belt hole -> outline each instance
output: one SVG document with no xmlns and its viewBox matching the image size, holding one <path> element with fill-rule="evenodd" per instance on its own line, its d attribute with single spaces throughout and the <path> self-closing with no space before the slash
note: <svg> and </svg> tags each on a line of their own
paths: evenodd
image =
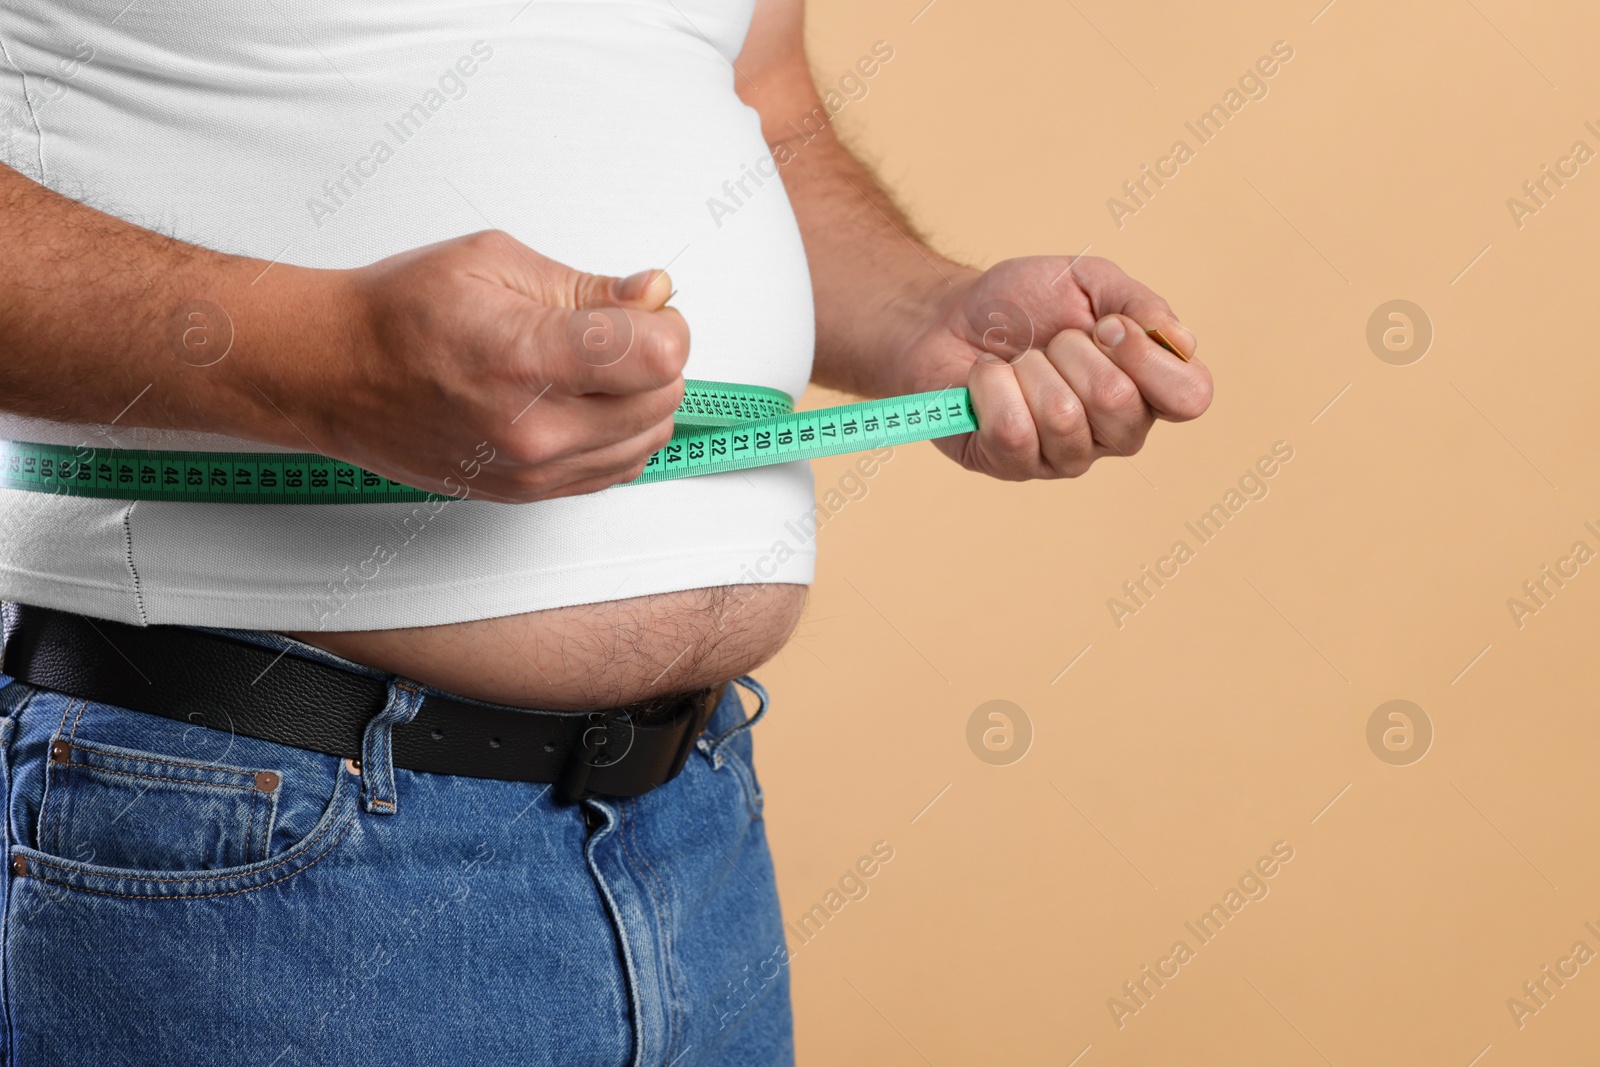
<svg viewBox="0 0 1600 1067">
<path fill-rule="evenodd" d="M 488 738 L 490 747 L 495 748 L 501 747 L 501 739 L 497 737 Z"/>
<path fill-rule="evenodd" d="M 556 746 L 554 742 L 546 741 L 542 747 L 547 754 L 555 752 Z"/>
<path fill-rule="evenodd" d="M 442 740 L 445 736 L 443 731 L 438 728 L 433 728 L 431 731 L 432 738 L 436 740 Z"/>
</svg>

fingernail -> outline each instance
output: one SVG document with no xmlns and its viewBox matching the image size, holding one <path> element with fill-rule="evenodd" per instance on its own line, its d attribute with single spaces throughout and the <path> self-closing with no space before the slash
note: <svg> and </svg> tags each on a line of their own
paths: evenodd
<svg viewBox="0 0 1600 1067">
<path fill-rule="evenodd" d="M 1173 322 L 1171 328 L 1180 334 L 1188 343 L 1187 347 L 1192 351 L 1197 344 L 1197 338 L 1195 334 L 1181 323 Z"/>
<path fill-rule="evenodd" d="M 1114 315 L 1108 315 L 1097 323 L 1095 330 L 1096 337 L 1102 344 L 1108 347 L 1114 347 L 1122 342 L 1126 335 L 1126 330 L 1120 319 Z"/>
<path fill-rule="evenodd" d="M 648 269 L 629 276 L 617 283 L 615 292 L 618 299 L 629 302 L 641 299 L 647 291 L 657 271 L 653 269 Z"/>
</svg>

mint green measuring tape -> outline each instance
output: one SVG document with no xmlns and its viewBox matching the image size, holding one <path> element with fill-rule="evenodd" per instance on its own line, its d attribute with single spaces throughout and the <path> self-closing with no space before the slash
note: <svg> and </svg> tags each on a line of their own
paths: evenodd
<svg viewBox="0 0 1600 1067">
<path fill-rule="evenodd" d="M 975 430 L 977 426 L 968 389 L 961 387 L 795 413 L 792 398 L 778 389 L 688 379 L 670 442 L 650 457 L 635 485 L 911 443 Z M 182 502 L 316 504 L 405 502 L 450 499 L 449 495 L 416 489 L 346 462 L 314 454 L 160 451 L 0 441 L 0 487 L 85 497 Z"/>
</svg>

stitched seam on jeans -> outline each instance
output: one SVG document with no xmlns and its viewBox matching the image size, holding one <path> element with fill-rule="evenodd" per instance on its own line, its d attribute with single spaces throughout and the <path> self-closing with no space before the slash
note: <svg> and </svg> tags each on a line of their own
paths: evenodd
<svg viewBox="0 0 1600 1067">
<path fill-rule="evenodd" d="M 221 881 L 252 876 L 235 874 L 185 878 L 165 878 L 87 874 L 43 860 L 30 860 L 35 864 L 83 877 L 111 877 L 130 882 L 155 883 Z M 314 837 L 275 863 L 251 874 L 259 874 L 293 861 L 304 853 L 310 851 L 317 841 L 328 833 L 331 827 L 326 827 Z M 343 776 L 336 778 L 334 800 L 340 799 L 344 789 Z M 114 896 L 118 894 L 104 894 Z"/>
<path fill-rule="evenodd" d="M 747 762 L 743 758 L 736 755 L 730 755 L 729 761 L 739 782 L 741 794 L 745 801 L 748 813 L 752 819 L 758 817 L 758 805 L 753 772 Z"/>
<path fill-rule="evenodd" d="M 86 762 L 68 762 L 55 764 L 60 767 L 82 768 L 106 774 L 205 787 L 226 788 L 256 792 L 254 786 L 240 783 L 218 783 L 154 775 L 149 775 L 109 768 Z"/>
<path fill-rule="evenodd" d="M 57 827 L 64 798 L 60 794 L 64 787 L 55 768 L 47 763 L 44 776 L 45 780 L 36 830 L 37 843 L 42 850 L 60 853 Z"/>
<path fill-rule="evenodd" d="M 256 809 L 261 805 L 262 791 L 254 788 L 250 793 L 250 820 L 245 825 L 245 864 L 252 864 L 260 859 L 266 859 L 267 855 L 266 832 L 262 829 L 261 853 L 256 854 Z"/>
<path fill-rule="evenodd" d="M 57 798 L 54 804 L 55 816 L 48 830 L 45 825 L 45 818 L 48 813 L 43 806 L 52 799 L 50 795 L 50 780 L 49 769 L 47 765 L 45 794 L 41 799 L 41 813 L 37 831 L 42 849 L 48 834 L 54 834 L 49 838 L 51 851 L 60 852 L 59 841 L 60 835 L 59 830 L 64 798 Z M 66 730 L 68 717 L 79 704 L 79 698 L 71 697 L 64 708 L 54 736 L 59 739 Z M 57 786 L 57 792 L 64 787 L 64 783 Z M 77 722 L 74 718 L 73 729 L 75 730 Z"/>
<path fill-rule="evenodd" d="M 630 803 L 625 801 L 617 804 L 618 828 L 618 841 L 625 858 L 636 872 L 641 864 L 635 849 L 630 846 L 631 827 L 627 814 Z M 658 958 L 658 965 L 661 970 L 661 980 L 666 980 L 666 962 L 663 954 L 655 951 L 655 946 L 661 941 L 657 935 L 642 939 L 641 949 L 648 945 Z M 649 898 L 659 926 L 660 914 L 659 905 L 654 894 L 650 892 L 648 886 L 644 886 L 645 895 Z M 667 1049 L 673 1042 L 672 1021 L 670 1013 L 667 1022 Z M 641 1002 L 641 1015 L 644 1007 Z M 641 989 L 641 1001 L 644 995 Z M 642 882 L 643 876 L 641 872 L 640 877 Z"/>
<path fill-rule="evenodd" d="M 22 715 L 39 692 L 35 689 L 22 690 L 22 697 L 7 717 L 9 721 L 0 733 L 4 743 L 0 745 L 0 802 L 4 802 L 4 810 L 0 812 L 0 839 L 4 845 L 8 868 L 11 850 L 18 836 L 13 834 L 12 817 L 13 773 L 11 743 L 16 735 Z M 13 1016 L 12 968 L 0 953 L 0 1025 L 4 1040 L 7 1059 L 11 1059 L 17 1044 Z M 13 906 L 9 889 L 0 903 L 0 944 L 12 944 Z"/>
<path fill-rule="evenodd" d="M 52 851 L 57 854 L 67 850 L 61 847 L 61 826 L 66 824 L 67 810 L 72 804 L 72 793 L 67 792 L 67 771 L 72 765 L 66 763 L 62 768 L 58 778 L 62 780 L 58 790 L 62 798 L 56 806 L 56 821 L 54 821 L 54 836 L 51 840 Z M 72 739 L 78 735 L 78 724 L 83 722 L 83 714 L 90 706 L 90 702 L 73 700 L 77 706 L 77 712 L 72 719 L 72 725 L 67 733 L 67 744 L 72 744 Z M 66 715 L 62 715 L 61 720 L 62 725 L 66 725 Z M 48 768 L 53 768 L 57 765 L 52 760 Z"/>
<path fill-rule="evenodd" d="M 0 802 L 4 802 L 4 809 L 0 811 L 0 838 L 8 852 L 11 845 L 24 837 L 12 826 L 11 794 L 13 771 L 11 764 L 13 756 L 12 745 L 20 728 L 21 717 L 43 691 L 14 680 L 13 685 L 22 685 L 21 698 L 6 718 L 10 720 L 10 726 L 0 731 L 0 771 Z M 2 943 L 5 926 L 4 908 L 0 906 L 0 943 Z M 0 995 L 4 992 L 5 965 L 0 960 Z M 9 1030 L 9 1014 L 4 1006 L 0 1004 L 0 1016 L 6 1020 L 4 1026 Z"/>
<path fill-rule="evenodd" d="M 55 846 L 54 851 L 58 853 L 64 851 L 61 845 L 62 828 L 65 816 L 65 809 L 73 803 L 73 796 L 64 792 L 62 798 L 63 802 L 58 808 L 55 830 Z M 85 700 L 79 703 L 67 738 L 69 746 L 74 743 L 76 730 L 80 724 L 88 706 L 89 701 Z M 64 765 L 65 769 L 70 769 L 71 763 Z M 63 780 L 63 789 L 66 784 Z"/>
<path fill-rule="evenodd" d="M 372 803 L 394 808 L 395 784 L 391 744 L 393 727 L 399 716 L 385 720 L 376 739 L 379 756 L 378 766 L 380 770 L 373 780 L 376 784 Z"/>
<path fill-rule="evenodd" d="M 623 910 L 611 885 L 601 870 L 600 862 L 593 849 L 593 838 L 588 838 L 580 850 L 592 884 L 600 898 L 605 915 L 613 930 L 619 948 L 623 1007 L 630 1024 L 642 1033 L 644 1020 L 644 998 L 638 979 L 639 962 L 633 936 L 623 916 Z M 635 1055 L 629 1063 L 638 1061 L 639 1040 L 636 1036 L 634 1043 Z M 617 813 L 619 838 L 621 815 L 619 804 Z"/>
<path fill-rule="evenodd" d="M 246 836 L 244 844 L 244 863 L 253 862 L 252 853 L 252 847 L 254 839 L 255 823 L 255 815 L 259 791 L 252 790 L 250 794 L 246 823 Z"/>
<path fill-rule="evenodd" d="M 390 725 L 387 721 L 374 724 L 377 733 L 372 740 L 372 751 L 369 755 L 363 745 L 361 792 L 364 805 L 369 808 L 379 806 L 393 808 L 393 802 L 386 797 L 390 791 L 385 782 L 385 770 L 389 770 L 389 778 L 392 783 L 392 764 L 385 749 L 384 738 Z"/>
<path fill-rule="evenodd" d="M 658 934 L 662 947 L 660 957 L 668 1003 L 666 1052 L 669 1053 L 676 1043 L 679 995 L 676 985 L 676 970 L 674 958 L 672 930 L 665 911 L 666 888 L 650 862 L 637 832 L 638 818 L 631 821 L 633 832 L 628 833 L 629 821 L 623 809 L 637 810 L 637 799 L 631 799 L 619 806 L 619 817 L 624 823 L 624 832 L 621 836 L 625 843 L 631 836 L 636 848 L 625 848 L 644 869 L 660 891 L 660 895 L 648 891 L 657 920 Z"/>
<path fill-rule="evenodd" d="M 741 792 L 745 797 L 747 808 L 753 817 L 761 817 L 760 795 L 755 780 L 752 760 L 747 760 L 734 749 L 728 748 L 724 752 L 724 745 L 740 732 L 748 731 L 755 723 L 753 717 L 747 717 L 745 721 L 723 733 L 709 745 L 709 752 L 713 759 L 713 770 L 720 772 L 725 764 L 732 765 L 735 776 L 740 782 Z"/>
<path fill-rule="evenodd" d="M 74 749 L 92 752 L 113 759 L 121 759 L 130 762 L 150 763 L 210 771 L 220 774 L 232 774 L 244 777 L 253 777 L 253 772 L 214 765 L 210 765 L 146 755 L 130 756 L 99 748 L 91 743 L 74 743 Z M 254 788 L 253 784 L 248 788 Z"/>
<path fill-rule="evenodd" d="M 618 825 L 617 830 L 618 845 L 630 872 L 636 873 L 638 865 L 633 849 L 629 845 L 630 828 L 625 810 L 627 805 L 626 801 L 619 801 L 616 807 Z M 640 987 L 637 991 L 640 1001 L 640 1016 L 641 1036 L 648 1029 L 645 1025 L 645 991 Z M 648 946 L 653 953 L 658 940 L 654 935 L 640 938 L 640 950 Z M 645 895 L 650 898 L 652 909 L 656 907 L 653 895 L 645 887 Z M 670 1041 L 670 1021 L 669 1023 L 669 1043 Z M 619 909 L 619 927 L 621 914 Z"/>
<path fill-rule="evenodd" d="M 300 868 L 273 880 L 261 884 L 223 892 L 196 894 L 177 894 L 168 896 L 116 893 L 58 882 L 46 883 L 81 892 L 122 899 L 149 900 L 186 900 L 219 898 L 254 891 L 284 882 L 311 868 L 332 853 L 354 828 L 355 820 L 353 819 L 345 831 L 320 854 Z M 39 865 L 61 870 L 66 869 L 40 861 Z M 142 879 L 129 879 L 137 882 Z"/>
<path fill-rule="evenodd" d="M 40 695 L 47 692 L 15 679 L 12 684 L 17 687 L 20 698 L 7 715 L 2 717 L 11 720 L 11 727 L 3 732 L 3 741 L 0 741 L 0 751 L 7 750 L 16 739 L 22 717 Z"/>
<path fill-rule="evenodd" d="M 261 801 L 261 816 L 259 822 L 259 861 L 264 861 L 270 857 L 272 831 L 275 824 L 277 798 L 277 794 L 260 794 L 252 799 Z"/>
<path fill-rule="evenodd" d="M 76 730 L 81 723 L 83 716 L 87 709 L 89 702 L 86 700 L 80 703 L 77 713 L 74 717 L 72 725 L 67 739 L 69 743 L 75 743 L 75 738 Z"/>
<path fill-rule="evenodd" d="M 68 703 L 64 708 L 55 734 L 58 738 L 65 731 L 67 718 L 78 701 L 77 697 L 70 697 Z"/>
<path fill-rule="evenodd" d="M 74 744 L 76 732 L 80 725 L 89 705 L 89 701 L 85 700 L 80 703 L 69 732 L 68 745 Z M 64 794 L 64 798 L 75 810 L 76 800 L 76 791 Z M 58 853 L 60 850 L 60 840 L 61 824 L 58 822 Z M 70 764 L 66 764 L 64 770 L 70 770 Z"/>
</svg>

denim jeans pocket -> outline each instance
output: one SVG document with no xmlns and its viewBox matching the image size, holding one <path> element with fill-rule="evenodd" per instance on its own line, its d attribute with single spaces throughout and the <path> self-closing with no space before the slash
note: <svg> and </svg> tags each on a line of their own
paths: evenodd
<svg viewBox="0 0 1600 1067">
<path fill-rule="evenodd" d="M 157 871 L 208 870 L 244 865 L 266 858 L 283 781 L 281 772 L 197 762 L 112 746 L 57 739 L 52 741 L 46 765 L 46 782 L 38 816 L 36 839 L 40 850 L 107 866 Z"/>
<path fill-rule="evenodd" d="M 19 682 L 6 687 L 12 714 L 4 753 L 8 772 L 7 821 L 12 873 L 67 887 L 114 896 L 180 898 L 224 895 L 274 884 L 312 865 L 338 845 L 356 823 L 359 781 L 337 758 L 40 690 L 18 701 Z"/>
<path fill-rule="evenodd" d="M 731 685 L 696 746 L 701 755 L 709 761 L 713 769 L 734 774 L 739 779 L 751 816 L 760 818 L 764 805 L 764 794 L 754 768 L 751 728 L 766 715 L 769 705 L 769 698 L 765 688 L 749 676 L 738 678 Z M 757 711 L 747 716 L 736 692 L 740 685 L 757 697 Z"/>
</svg>

